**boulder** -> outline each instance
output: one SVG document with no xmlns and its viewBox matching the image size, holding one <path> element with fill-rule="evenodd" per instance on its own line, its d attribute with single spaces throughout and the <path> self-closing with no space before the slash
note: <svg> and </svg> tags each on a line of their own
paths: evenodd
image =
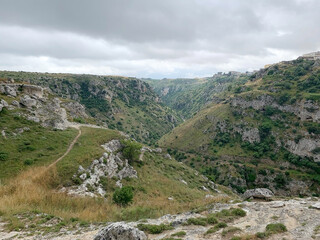
<svg viewBox="0 0 320 240">
<path fill-rule="evenodd" d="M 30 108 L 36 106 L 37 102 L 36 100 L 31 98 L 29 95 L 26 95 L 20 98 L 20 103 L 24 106 L 28 108 Z"/>
<path fill-rule="evenodd" d="M 311 206 L 312 208 L 320 210 L 320 202 L 318 202 L 316 203 Z"/>
<path fill-rule="evenodd" d="M 18 101 L 14 100 L 10 103 L 14 106 L 19 107 L 20 105 Z"/>
<path fill-rule="evenodd" d="M 147 237 L 145 233 L 136 228 L 124 223 L 120 222 L 116 223 L 113 223 L 106 227 L 100 230 L 96 236 L 95 235 L 94 240 L 147 240 Z"/>
<path fill-rule="evenodd" d="M 1 105 L 3 105 L 3 107 L 8 107 L 9 105 L 5 100 L 1 99 L 0 102 Z"/>
<path fill-rule="evenodd" d="M 256 198 L 263 199 L 269 199 L 274 196 L 273 192 L 270 190 L 266 188 L 258 188 L 254 189 L 251 189 L 246 191 L 243 195 L 244 199 Z"/>
<path fill-rule="evenodd" d="M 14 87 L 12 87 L 7 85 L 5 86 L 4 87 L 5 93 L 10 96 L 15 97 L 17 96 L 17 93 Z"/>
</svg>

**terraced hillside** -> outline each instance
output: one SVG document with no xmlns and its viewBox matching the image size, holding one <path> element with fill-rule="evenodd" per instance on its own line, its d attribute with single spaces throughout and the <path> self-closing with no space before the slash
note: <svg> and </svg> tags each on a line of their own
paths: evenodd
<svg viewBox="0 0 320 240">
<path fill-rule="evenodd" d="M 185 122 L 160 139 L 159 144 L 167 149 L 179 159 L 198 169 L 214 181 L 232 187 L 242 193 L 245 189 L 258 186 L 270 188 L 279 194 L 288 195 L 292 194 L 303 195 L 319 194 L 320 152 L 320 112 L 319 108 L 320 94 L 320 61 L 302 58 L 296 60 L 272 65 L 253 74 L 248 82 L 230 91 L 224 91 L 225 100 L 218 103 L 209 104 L 192 118 Z"/>
<path fill-rule="evenodd" d="M 162 104 L 159 99 L 150 86 L 142 81 L 135 78 L 131 78 L 112 76 L 79 75 L 73 74 L 60 74 L 38 73 L 0 71 L 0 78 L 4 81 L 8 79 L 12 79 L 16 82 L 30 83 L 36 85 L 48 88 L 56 95 L 64 99 L 69 99 L 77 102 L 85 106 L 85 111 L 94 123 L 110 128 L 126 132 L 137 140 L 146 143 L 153 143 L 181 122 L 181 120 L 174 111 Z M 85 123 L 89 121 L 82 117 L 75 119 L 81 123 Z"/>
</svg>

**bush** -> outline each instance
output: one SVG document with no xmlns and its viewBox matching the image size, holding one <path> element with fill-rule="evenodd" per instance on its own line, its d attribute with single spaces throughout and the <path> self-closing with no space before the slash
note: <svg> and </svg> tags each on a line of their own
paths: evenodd
<svg viewBox="0 0 320 240">
<path fill-rule="evenodd" d="M 270 234 L 272 234 L 286 232 L 287 230 L 286 226 L 280 223 L 276 223 L 272 224 L 268 224 L 266 227 L 266 232 Z"/>
<path fill-rule="evenodd" d="M 146 224 L 138 224 L 137 226 L 139 230 L 152 234 L 159 234 L 163 232 L 164 231 L 168 230 L 172 230 L 173 228 L 172 226 L 163 224 L 158 225 Z"/>
<path fill-rule="evenodd" d="M 246 212 L 242 209 L 238 208 L 234 209 L 233 210 L 232 208 L 231 213 L 233 216 L 238 216 L 242 217 L 246 216 Z"/>
<path fill-rule="evenodd" d="M 125 186 L 125 187 L 117 189 L 115 191 L 113 195 L 113 201 L 117 204 L 122 206 L 126 206 L 127 205 L 133 201 L 133 191 L 132 187 L 128 186 Z"/>
<path fill-rule="evenodd" d="M 190 225 L 197 225 L 206 226 L 207 224 L 207 219 L 205 218 L 190 218 L 187 220 L 187 224 Z"/>
<path fill-rule="evenodd" d="M 32 165 L 33 164 L 33 160 L 31 159 L 27 159 L 24 161 L 24 165 Z"/>
<path fill-rule="evenodd" d="M 122 150 L 123 156 L 128 159 L 129 163 L 131 164 L 139 160 L 139 158 L 141 151 L 140 152 L 142 145 L 137 142 L 130 140 L 123 140 L 122 143 L 124 146 Z"/>
<path fill-rule="evenodd" d="M 8 153 L 4 152 L 0 152 L 0 161 L 6 161 L 8 158 Z"/>
</svg>

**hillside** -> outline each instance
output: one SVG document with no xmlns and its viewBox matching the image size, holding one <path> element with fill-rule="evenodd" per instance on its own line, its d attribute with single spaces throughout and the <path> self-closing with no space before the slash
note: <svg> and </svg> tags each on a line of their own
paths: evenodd
<svg viewBox="0 0 320 240">
<path fill-rule="evenodd" d="M 57 237 L 61 231 L 78 227 L 86 228 L 93 224 L 109 221 L 130 220 L 159 217 L 168 213 L 175 213 L 200 207 L 206 204 L 217 201 L 226 201 L 230 198 L 223 192 L 228 190 L 218 186 L 196 171 L 178 162 L 160 148 L 153 149 L 134 141 L 124 134 L 118 131 L 90 124 L 83 124 L 72 121 L 82 116 L 85 122 L 95 122 L 83 112 L 83 106 L 69 99 L 61 99 L 51 91 L 44 89 L 39 86 L 15 83 L 2 83 L 0 97 L 0 218 L 0 230 L 3 226 L 6 231 L 21 233 L 23 238 L 32 236 L 37 237 L 48 233 L 56 234 L 53 238 Z M 115 194 L 123 188 L 131 194 L 132 198 L 128 205 L 124 204 L 121 196 L 115 200 Z M 74 112 L 75 107 L 80 111 Z M 68 109 L 71 103 L 73 107 Z"/>
<path fill-rule="evenodd" d="M 160 146 L 165 147 L 179 159 L 196 168 L 213 180 L 221 184 L 232 187 L 240 193 L 246 189 L 260 186 L 269 188 L 281 195 L 304 195 L 319 194 L 320 152 L 320 112 L 319 108 L 320 94 L 320 61 L 316 59 L 299 58 L 295 60 L 272 65 L 253 74 L 248 82 L 232 90 L 224 92 L 225 100 L 218 103 L 209 104 L 192 118 L 185 122 L 168 134 L 161 138 L 159 142 Z"/>
<path fill-rule="evenodd" d="M 250 73 L 243 74 L 236 72 L 230 72 L 228 73 L 219 73 L 207 78 L 183 79 L 170 79 L 154 80 L 150 79 L 144 80 L 152 86 L 155 91 L 160 97 L 164 104 L 165 104 L 178 113 L 186 119 L 191 117 L 205 106 L 213 102 L 218 103 L 224 100 L 224 92 L 228 90 L 231 91 L 232 88 L 236 88 L 240 85 L 244 83 L 249 79 Z"/>
<path fill-rule="evenodd" d="M 73 119 L 81 123 L 93 123 L 113 129 L 116 129 L 125 132 L 138 141 L 150 144 L 154 142 L 181 122 L 181 120 L 174 111 L 162 104 L 157 96 L 149 85 L 135 78 L 131 78 L 112 76 L 79 75 L 73 74 L 58 74 L 0 71 L 0 80 L 5 81 L 12 78 L 16 83 L 28 83 L 50 89 L 52 93 L 64 99 L 70 99 L 71 101 L 81 103 L 85 108 L 85 113 L 90 117 L 91 121 L 82 117 Z"/>
</svg>

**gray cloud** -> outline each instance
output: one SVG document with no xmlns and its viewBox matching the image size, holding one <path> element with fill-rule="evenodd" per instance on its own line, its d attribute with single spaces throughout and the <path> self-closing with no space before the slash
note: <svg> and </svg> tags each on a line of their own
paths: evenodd
<svg viewBox="0 0 320 240">
<path fill-rule="evenodd" d="M 240 0 L 163 0 L 159 1 L 141 0 L 67 0 L 1 0 L 0 5 L 0 54 L 8 59 L 0 59 L 0 68 L 18 70 L 84 72 L 102 74 L 116 74 L 140 76 L 170 77 L 203 75 L 212 74 L 217 71 L 239 70 L 243 71 L 259 68 L 268 63 L 294 58 L 303 53 L 319 49 L 320 28 L 317 26 L 320 20 L 320 1 L 314 0 Z"/>
</svg>

